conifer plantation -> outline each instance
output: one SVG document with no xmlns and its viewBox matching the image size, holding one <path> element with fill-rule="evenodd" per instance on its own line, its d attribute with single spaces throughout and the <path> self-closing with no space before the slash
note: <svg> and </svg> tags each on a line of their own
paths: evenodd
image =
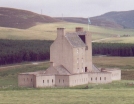
<svg viewBox="0 0 134 104">
<path fill-rule="evenodd" d="M 50 57 L 50 45 L 51 45 L 53 41 L 45 40 L 6 40 L 0 39 L 0 65 L 11 64 L 15 63 L 19 63 L 27 61 L 41 61 L 48 60 Z M 113 56 L 130 57 L 134 56 L 134 44 L 126 43 L 92 43 L 93 47 L 92 45 L 93 51 L 93 55 L 104 55 Z"/>
<path fill-rule="evenodd" d="M 92 52 L 93 50 L 93 55 L 99 55 L 97 54 L 101 55 L 116 56 L 126 57 L 130 57 L 134 56 L 134 44 L 128 43 L 93 43 L 92 45 L 93 49 Z"/>
<path fill-rule="evenodd" d="M 0 65 L 10 64 L 23 62 L 26 61 L 39 61 L 46 60 L 50 58 L 50 49 L 49 49 L 52 42 L 53 41 L 43 40 L 0 40 Z"/>
</svg>

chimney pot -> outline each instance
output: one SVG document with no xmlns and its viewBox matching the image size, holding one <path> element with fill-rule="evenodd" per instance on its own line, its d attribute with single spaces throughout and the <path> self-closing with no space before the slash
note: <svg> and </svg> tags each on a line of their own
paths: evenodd
<svg viewBox="0 0 134 104">
<path fill-rule="evenodd" d="M 83 27 L 76 27 L 76 32 L 83 32 Z"/>
</svg>

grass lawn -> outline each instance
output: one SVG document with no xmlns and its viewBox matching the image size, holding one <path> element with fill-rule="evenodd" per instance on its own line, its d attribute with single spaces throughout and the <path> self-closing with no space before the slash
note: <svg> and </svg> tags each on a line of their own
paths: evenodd
<svg viewBox="0 0 134 104">
<path fill-rule="evenodd" d="M 0 91 L 0 104 L 133 104 L 134 102 L 133 97 L 134 99 L 134 89 L 130 89 L 132 88 L 128 89 L 111 89 L 113 90 L 105 89 L 69 89 L 50 89 L 32 90 L 24 90 L 6 91 Z"/>
</svg>

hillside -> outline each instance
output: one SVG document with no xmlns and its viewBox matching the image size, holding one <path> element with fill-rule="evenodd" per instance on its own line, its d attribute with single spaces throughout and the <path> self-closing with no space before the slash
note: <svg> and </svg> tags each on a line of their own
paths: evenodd
<svg viewBox="0 0 134 104">
<path fill-rule="evenodd" d="M 42 15 L 35 13 L 29 11 L 16 9 L 10 8 L 8 8 L 0 7 L 0 26 L 3 27 L 17 28 L 22 29 L 26 29 L 30 27 L 34 26 L 38 23 L 48 23 L 57 22 L 59 21 L 48 16 Z"/>
<path fill-rule="evenodd" d="M 93 17 L 90 18 L 92 25 L 99 26 L 107 27 L 116 28 L 125 28 L 134 29 L 134 17 L 133 19 L 134 15 L 134 10 L 130 11 L 126 11 L 116 12 L 109 12 L 99 16 Z M 68 17 L 64 17 L 63 20 L 68 22 L 72 22 L 79 23 L 87 24 L 87 18 Z M 60 18 L 56 18 L 60 20 L 63 18 L 58 17 Z"/>
<path fill-rule="evenodd" d="M 134 17 L 133 19 L 134 15 L 134 10 L 130 11 L 126 11 L 116 12 L 111 12 L 104 14 L 100 16 L 90 18 L 92 19 L 90 20 L 95 20 L 95 21 L 99 20 L 103 20 L 108 21 L 106 20 L 111 21 L 112 21 L 116 23 L 124 28 L 130 28 L 130 29 L 134 28 Z"/>
<path fill-rule="evenodd" d="M 122 26 L 118 24 L 114 21 L 102 18 L 97 17 L 99 18 L 92 17 L 91 19 L 90 17 L 91 23 L 92 25 L 105 27 L 116 28 L 122 28 Z M 88 18 L 84 18 L 74 17 L 64 17 L 63 20 L 64 21 L 77 23 L 88 24 Z M 56 17 L 56 19 L 62 20 L 62 18 L 60 17 Z"/>
<path fill-rule="evenodd" d="M 39 40 L 54 40 L 56 38 L 57 34 L 57 27 L 65 27 L 67 32 L 73 32 L 75 29 L 75 27 L 83 27 L 87 32 L 88 26 L 87 28 L 87 24 L 70 23 L 66 22 L 57 22 L 55 23 L 51 23 L 39 24 L 30 28 L 26 29 L 22 29 L 10 28 L 0 27 L 0 39 L 5 39 L 22 40 Z M 110 39 L 104 40 L 102 41 L 112 42 L 131 43 L 129 42 L 134 43 L 134 37 L 133 39 L 134 33 L 134 29 L 120 29 L 106 28 L 90 25 L 89 28 L 89 30 L 92 34 L 92 40 L 96 40 L 104 38 L 109 38 L 110 36 Z M 130 37 L 119 37 L 121 38 L 114 37 L 112 36 L 118 35 L 118 34 L 122 36 L 125 34 L 128 34 L 132 36 Z"/>
<path fill-rule="evenodd" d="M 59 17 L 55 17 L 55 19 L 59 19 L 60 20 L 69 22 L 78 23 L 87 24 L 87 18 L 75 17 L 62 17 L 64 18 Z"/>
</svg>

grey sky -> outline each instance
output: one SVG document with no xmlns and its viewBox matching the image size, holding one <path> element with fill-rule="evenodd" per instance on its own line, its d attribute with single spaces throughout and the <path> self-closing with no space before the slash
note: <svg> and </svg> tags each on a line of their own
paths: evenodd
<svg viewBox="0 0 134 104">
<path fill-rule="evenodd" d="M 32 11 L 37 13 L 41 13 L 41 9 L 42 9 L 42 13 L 49 16 L 56 17 L 61 17 L 63 13 L 64 18 L 65 17 L 90 17 L 100 15 L 110 11 L 121 11 L 134 10 L 134 0 L 0 0 L 0 7 L 6 7 L 17 8 Z"/>
</svg>

